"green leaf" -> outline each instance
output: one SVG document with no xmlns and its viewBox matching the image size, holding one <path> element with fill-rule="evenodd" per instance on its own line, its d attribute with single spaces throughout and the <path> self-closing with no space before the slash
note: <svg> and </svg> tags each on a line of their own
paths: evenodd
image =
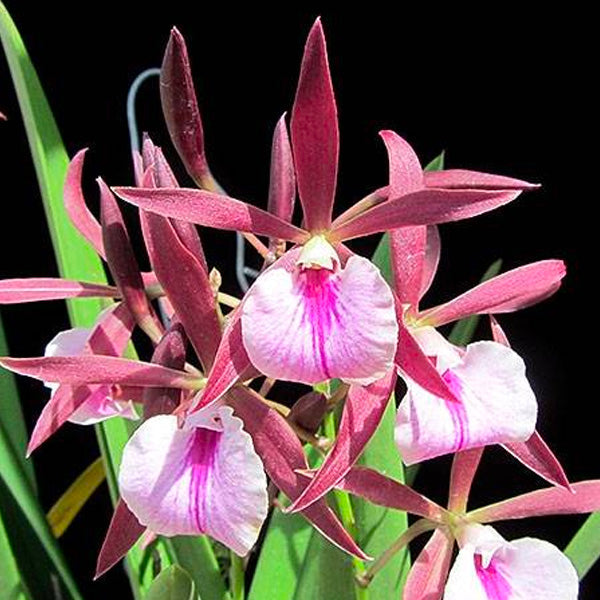
<svg viewBox="0 0 600 600">
<path fill-rule="evenodd" d="M 52 589 L 53 579 L 61 580 L 70 597 L 76 600 L 82 600 L 77 587 L 56 541 L 51 532 L 43 512 L 20 463 L 20 458 L 15 454 L 4 426 L 0 423 L 0 512 L 5 520 L 5 533 L 11 540 L 11 545 L 19 568 L 23 570 L 24 578 L 32 577 L 31 588 L 35 590 Z"/>
<path fill-rule="evenodd" d="M 354 598 L 354 590 L 353 567 L 351 557 L 334 546 L 315 530 L 311 528 L 311 534 L 293 600 L 329 600 L 333 599 L 348 600 Z"/>
<path fill-rule="evenodd" d="M 175 564 L 170 567 L 162 571 L 149 588 L 144 600 L 198 600 L 199 596 L 197 595 L 194 583 L 189 574 L 183 569 Z"/>
<path fill-rule="evenodd" d="M 299 576 L 313 532 L 312 528 L 300 514 L 283 514 L 279 508 L 274 508 L 260 553 L 249 594 L 249 600 L 262 600 L 266 598 L 270 600 L 288 600 L 293 598 Z M 284 503 L 283 496 L 280 495 L 280 502 Z"/>
<path fill-rule="evenodd" d="M 445 169 L 445 149 L 436 157 L 425 166 L 424 171 L 437 171 Z"/>
<path fill-rule="evenodd" d="M 407 513 L 378 506 L 356 497 L 351 497 L 358 533 L 358 544 L 370 556 L 377 557 L 393 543 L 408 527 Z M 359 460 L 359 464 L 371 467 L 399 481 L 404 481 L 404 471 L 401 459 L 394 441 L 394 430 L 396 411 L 395 397 L 392 395 L 384 416 L 377 430 Z M 407 548 L 397 554 L 375 577 L 368 588 L 369 598 L 376 600 L 383 598 L 400 598 L 404 583 L 410 567 L 410 557 Z"/>
<path fill-rule="evenodd" d="M 230 600 L 230 596 L 225 586 L 216 557 L 213 550 L 212 544 L 206 536 L 178 536 L 163 540 L 176 563 L 185 569 L 192 578 L 202 599 L 219 600 Z"/>
<path fill-rule="evenodd" d="M 57 126 L 38 78 L 19 33 L 2 2 L 0 2 L 0 34 L 21 109 L 33 160 L 60 273 L 66 278 L 100 282 L 106 281 L 102 263 L 89 244 L 80 236 L 71 223 L 64 208 L 62 190 L 68 163 L 68 158 Z M 123 449 L 134 427 L 129 421 L 115 418 L 95 427 L 101 450 L 110 491 L 114 503 L 118 499 L 117 476 Z M 128 555 L 126 564 L 135 597 L 139 599 L 152 581 L 152 572 L 146 552 L 136 545 Z M 85 327 L 93 324 L 100 311 L 107 306 L 107 302 L 95 299 L 77 299 L 66 302 L 72 325 Z M 160 540 L 155 547 L 162 564 L 168 566 L 176 559 L 177 550 Z M 203 541 L 190 542 L 198 545 L 198 555 L 209 557 L 212 552 Z M 211 569 L 215 561 L 213 554 L 206 566 L 197 566 L 194 572 L 200 574 Z M 207 594 L 203 600 L 220 600 L 223 596 L 218 590 L 213 594 Z"/>
<path fill-rule="evenodd" d="M 460 346 L 467 346 L 472 340 L 479 322 L 481 315 L 472 315 L 459 321 L 454 325 L 448 338 L 451 343 Z M 502 267 L 502 260 L 500 259 L 491 264 L 486 271 L 480 281 L 482 283 L 496 276 L 500 271 Z"/>
<path fill-rule="evenodd" d="M 27 432 L 14 376 L 11 372 L 1 369 L 0 374 L 0 422 L 7 434 L 11 445 L 27 477 L 32 490 L 37 494 L 35 475 L 32 462 L 26 458 L 27 438 Z M 9 353 L 1 318 L 0 319 L 0 356 L 7 356 Z"/>
<path fill-rule="evenodd" d="M 597 562 L 600 557 L 600 511 L 589 516 L 576 534 L 566 547 L 565 552 L 566 556 L 571 560 L 577 571 L 580 580 L 584 578 L 593 565 Z"/>
</svg>

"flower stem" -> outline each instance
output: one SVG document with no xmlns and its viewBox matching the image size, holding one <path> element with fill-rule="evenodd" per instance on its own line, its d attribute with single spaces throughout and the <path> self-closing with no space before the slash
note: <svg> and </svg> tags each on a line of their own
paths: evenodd
<svg viewBox="0 0 600 600">
<path fill-rule="evenodd" d="M 337 502 L 342 523 L 351 536 L 356 540 L 358 536 L 358 532 L 350 497 L 348 493 L 341 490 L 334 490 L 334 495 Z M 368 590 L 363 586 L 358 583 L 362 578 L 366 570 L 364 562 L 356 557 L 352 557 L 355 585 L 354 584 L 356 600 L 368 600 L 369 596 Z M 328 412 L 324 419 L 324 428 L 325 436 L 331 440 L 335 439 L 336 433 L 336 429 L 335 416 L 333 412 Z"/>
<path fill-rule="evenodd" d="M 373 562 L 370 567 L 357 577 L 359 584 L 364 587 L 368 586 L 374 577 L 389 561 L 395 554 L 409 544 L 413 539 L 426 532 L 434 529 L 439 525 L 427 519 L 420 519 L 407 529 L 403 533 L 400 537 Z"/>
<path fill-rule="evenodd" d="M 245 570 L 244 559 L 238 556 L 235 552 L 231 551 L 230 554 L 230 558 L 231 562 L 229 576 L 230 574 L 230 587 L 232 600 L 244 600 L 245 596 L 245 585 L 244 581 L 245 575 Z"/>
</svg>

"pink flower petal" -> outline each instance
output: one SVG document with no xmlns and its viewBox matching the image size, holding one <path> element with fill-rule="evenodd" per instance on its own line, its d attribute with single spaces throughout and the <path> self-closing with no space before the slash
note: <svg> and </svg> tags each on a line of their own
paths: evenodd
<svg viewBox="0 0 600 600">
<path fill-rule="evenodd" d="M 272 269 L 262 274 L 249 291 L 243 306 L 242 319 L 243 341 L 252 364 L 269 377 L 311 384 L 333 378 L 340 378 L 346 381 L 367 384 L 381 378 L 392 368 L 397 342 L 397 326 L 392 293 L 376 267 L 363 257 L 351 256 L 344 268 L 334 272 L 324 269 L 294 269 L 291 273 L 283 268 Z"/>
<path fill-rule="evenodd" d="M 101 227 L 98 221 L 88 208 L 84 197 L 81 184 L 84 161 L 87 149 L 83 149 L 78 152 L 71 161 L 67 170 L 64 186 L 64 201 L 65 209 L 72 223 L 79 232 L 93 247 L 101 258 L 105 258 L 105 254 L 103 241 Z"/>
<path fill-rule="evenodd" d="M 531 538 L 525 538 L 510 542 L 505 541 L 490 527 L 472 525 L 467 527 L 466 539 L 449 574 L 444 600 L 514 600 L 518 599 L 537 600 L 576 600 L 578 595 L 578 579 L 574 567 L 558 548 L 547 542 Z"/>
<path fill-rule="evenodd" d="M 444 590 L 444 586 L 450 567 L 454 545 L 453 539 L 443 529 L 436 529 L 414 563 L 406 581 L 403 593 L 403 600 L 440 600 Z"/>
<path fill-rule="evenodd" d="M 191 427 L 178 428 L 177 416 L 163 415 L 153 417 L 141 425 L 129 441 L 124 451 L 119 477 L 119 486 L 123 499 L 142 524 L 157 533 L 169 536 L 207 533 L 242 556 L 247 554 L 256 541 L 268 508 L 267 483 L 261 460 L 254 450 L 251 438 L 242 428 L 242 421 L 234 416 L 231 407 L 221 407 L 212 414 L 213 428 Z"/>
<path fill-rule="evenodd" d="M 330 225 L 336 186 L 339 146 L 339 136 L 337 118 L 337 111 L 329 69 L 325 37 L 320 19 L 317 19 L 310 32 L 305 47 L 298 86 L 292 111 L 291 127 L 292 143 L 300 197 L 307 229 L 311 231 L 327 230 Z"/>
<path fill-rule="evenodd" d="M 449 170 L 429 171 L 424 173 L 424 182 L 426 187 L 452 189 L 476 189 L 481 190 L 485 189 L 494 190 L 532 190 L 540 187 L 540 185 L 509 177 L 481 172 L 459 169 L 447 169 Z"/>
<path fill-rule="evenodd" d="M 31 437 L 27 451 L 28 455 L 56 431 L 89 399 L 91 394 L 98 390 L 102 386 L 82 386 L 72 387 L 68 385 L 61 385 L 54 393 L 39 417 Z M 86 341 L 84 350 L 86 354 L 96 353 L 117 356 L 122 354 L 131 336 L 135 323 L 131 314 L 124 304 L 119 303 L 109 308 L 101 314 Z M 77 348 L 80 347 L 81 340 L 77 340 Z M 77 350 L 71 346 L 69 350 Z"/>
<path fill-rule="evenodd" d="M 466 509 L 469 496 L 472 484 L 482 457 L 484 448 L 482 447 L 456 453 L 453 460 L 450 482 L 448 509 L 453 512 L 458 513 L 464 513 Z"/>
<path fill-rule="evenodd" d="M 379 133 L 386 146 L 389 162 L 389 178 L 388 197 L 396 197 L 416 191 L 424 187 L 424 180 L 422 167 L 416 154 L 412 148 L 404 139 L 394 132 L 389 130 L 384 130 Z"/>
<path fill-rule="evenodd" d="M 333 446 L 315 476 L 302 493 L 286 511 L 293 512 L 302 510 L 329 492 L 348 472 L 358 459 L 379 425 L 390 399 L 396 380 L 396 374 L 392 368 L 386 376 L 368 386 L 351 386 L 346 398 L 336 440 Z"/>
<path fill-rule="evenodd" d="M 397 197 L 393 197 L 335 228 L 330 235 L 331 241 L 344 241 L 401 227 L 437 224 L 461 220 L 491 211 L 512 201 L 519 195 L 520 191 L 459 190 L 425 189 Z"/>
<path fill-rule="evenodd" d="M 437 327 L 450 322 L 455 321 L 474 314 L 482 314 L 511 312 L 525 308 L 543 300 L 557 291 L 566 272 L 565 263 L 559 260 L 544 260 L 517 268 L 497 276 L 481 284 L 452 300 L 440 306 L 424 311 L 420 315 L 420 321 Z"/>
<path fill-rule="evenodd" d="M 88 355 L 84 356 L 18 358 L 0 357 L 0 364 L 6 368 L 16 373 L 44 381 L 79 385 L 84 384 L 118 384 L 147 387 L 178 387 L 184 389 L 197 389 L 199 382 L 196 377 L 185 372 L 175 370 L 145 362 L 109 356 Z"/>
<path fill-rule="evenodd" d="M 115 287 L 101 284 L 81 282 L 56 278 L 26 278 L 24 279 L 10 279 L 0 280 L 0 304 L 7 304 L 33 302 L 79 297 L 119 297 L 119 292 Z"/>
<path fill-rule="evenodd" d="M 534 431 L 537 414 L 537 402 L 525 375 L 525 366 L 521 358 L 513 351 L 494 342 L 478 342 L 468 346 L 465 355 L 455 364 L 444 364 L 444 360 L 438 360 L 437 368 L 450 387 L 459 398 L 461 402 L 450 402 L 433 395 L 411 381 L 407 381 L 408 391 L 400 405 L 397 418 L 395 437 L 404 461 L 410 464 L 445 454 L 491 444 L 524 441 L 530 437 Z"/>
<path fill-rule="evenodd" d="M 132 402 L 113 399 L 111 395 L 111 386 L 107 385 L 87 386 L 81 390 L 81 394 L 87 389 L 87 399 L 69 416 L 68 421 L 80 425 L 91 425 L 105 420 L 114 416 L 118 416 L 135 420 L 139 418 Z M 79 355 L 83 354 L 92 330 L 85 328 L 75 328 L 61 332 L 54 337 L 46 347 L 45 356 L 60 356 Z M 45 385 L 51 389 L 53 397 L 60 388 L 59 384 L 45 382 Z"/>
<path fill-rule="evenodd" d="M 309 233 L 261 209 L 218 193 L 194 189 L 180 188 L 162 189 L 117 187 L 113 189 L 119 197 L 140 208 L 163 216 L 218 229 L 249 232 L 299 243 L 303 243 L 308 239 Z"/>
<path fill-rule="evenodd" d="M 525 494 L 472 511 L 468 514 L 475 520 L 482 522 L 490 522 L 502 520 L 518 519 L 536 516 L 544 516 L 566 514 L 579 514 L 600 511 L 600 480 L 591 480 L 571 484 L 572 491 L 557 487 L 546 488 Z"/>
<path fill-rule="evenodd" d="M 529 439 L 524 442 L 516 442 L 504 444 L 505 449 L 509 452 L 528 468 L 549 482 L 567 489 L 572 489 L 563 468 L 558 460 L 552 451 L 541 437 L 537 430 Z"/>
<path fill-rule="evenodd" d="M 427 227 L 420 226 L 418 227 L 406 227 L 395 229 L 390 232 L 390 252 L 394 276 L 394 288 L 402 305 L 407 306 L 409 314 L 417 311 L 423 285 L 425 257 L 426 253 Z"/>
</svg>

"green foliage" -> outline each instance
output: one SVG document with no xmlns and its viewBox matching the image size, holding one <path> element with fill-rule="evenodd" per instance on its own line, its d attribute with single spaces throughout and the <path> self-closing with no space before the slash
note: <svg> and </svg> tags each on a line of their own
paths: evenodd
<svg viewBox="0 0 600 600">
<path fill-rule="evenodd" d="M 574 565 L 581 581 L 600 557 L 600 511 L 589 516 L 570 542 L 565 549 L 565 553 Z"/>
<path fill-rule="evenodd" d="M 183 569 L 177 565 L 173 565 L 163 571 L 153 582 L 143 600 L 201 600 L 197 594 L 195 585 L 189 574 Z"/>
</svg>

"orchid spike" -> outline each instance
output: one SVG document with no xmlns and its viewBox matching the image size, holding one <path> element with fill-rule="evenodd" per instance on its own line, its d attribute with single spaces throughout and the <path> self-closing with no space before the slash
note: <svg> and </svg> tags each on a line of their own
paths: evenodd
<svg viewBox="0 0 600 600">
<path fill-rule="evenodd" d="M 386 144 L 403 144 L 405 154 L 389 158 L 400 179 L 407 176 L 412 184 L 389 192 L 388 198 L 372 206 L 358 203 L 351 217 L 331 222 L 338 167 L 339 137 L 336 106 L 327 57 L 325 36 L 319 19 L 311 29 L 305 47 L 291 121 L 292 151 L 305 226 L 304 230 L 289 224 L 289 211 L 269 213 L 214 191 L 184 189 L 114 188 L 118 196 L 146 211 L 214 228 L 265 235 L 274 240 L 290 241 L 300 245 L 291 269 L 281 263 L 261 274 L 249 291 L 242 308 L 242 339 L 251 363 L 270 378 L 312 383 L 334 378 L 366 385 L 383 377 L 392 368 L 397 345 L 393 295 L 373 264 L 359 257 L 341 258 L 338 242 L 406 225 L 426 225 L 474 216 L 510 201 L 532 185 L 512 179 L 474 173 L 451 176 L 437 187 L 427 187 L 420 164 L 409 145 L 391 131 L 382 134 Z M 201 166 L 190 170 L 200 181 L 205 164 L 201 126 L 182 38 L 174 31 L 164 60 L 170 74 L 168 86 L 163 85 L 163 95 L 168 94 L 166 113 L 172 135 L 188 168 L 194 159 Z M 289 207 L 293 192 L 293 179 L 283 122 L 277 128 L 270 196 L 281 194 L 282 205 Z M 192 130 L 199 146 L 191 149 Z M 186 114 L 189 128 L 184 131 L 182 123 Z M 360 356 L 352 349 L 361 348 Z M 284 186 L 279 183 L 285 173 Z"/>
<path fill-rule="evenodd" d="M 505 540 L 492 527 L 473 524 L 465 526 L 459 534 L 460 550 L 449 575 L 444 594 L 444 600 L 510 600 L 515 597 L 531 600 L 576 600 L 578 596 L 578 578 L 574 567 L 568 559 L 560 550 L 550 543 L 532 538 L 524 538 L 509 542 Z"/>
</svg>

